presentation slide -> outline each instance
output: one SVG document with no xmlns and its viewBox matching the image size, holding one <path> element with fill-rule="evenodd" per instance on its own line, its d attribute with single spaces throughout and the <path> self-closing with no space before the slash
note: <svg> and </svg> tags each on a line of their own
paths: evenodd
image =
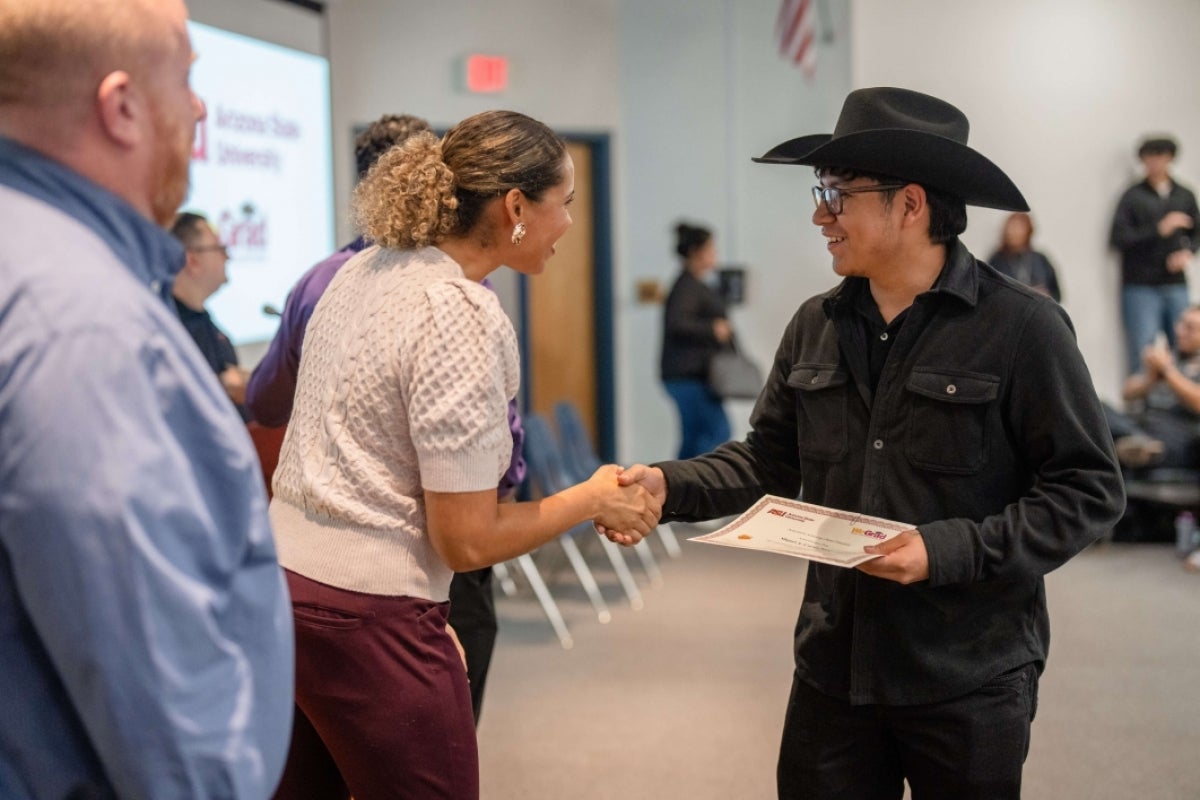
<svg viewBox="0 0 1200 800">
<path fill-rule="evenodd" d="M 191 191 L 182 209 L 202 214 L 212 222 L 229 252 L 228 283 L 205 304 L 217 325 L 228 333 L 236 346 L 271 339 L 279 320 L 263 313 L 264 305 L 282 309 L 287 292 L 308 268 L 334 250 L 334 232 L 328 60 L 197 23 L 188 23 L 196 58 L 192 73 L 192 87 L 207 106 L 207 118 L 197 128 L 191 171 Z"/>
</svg>

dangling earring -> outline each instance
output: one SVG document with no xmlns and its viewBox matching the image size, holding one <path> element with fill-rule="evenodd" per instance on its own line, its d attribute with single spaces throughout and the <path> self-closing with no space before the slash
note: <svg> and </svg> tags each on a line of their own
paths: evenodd
<svg viewBox="0 0 1200 800">
<path fill-rule="evenodd" d="M 513 245 L 520 245 L 527 232 L 526 225 L 522 222 L 518 221 L 514 226 L 511 239 Z"/>
</svg>

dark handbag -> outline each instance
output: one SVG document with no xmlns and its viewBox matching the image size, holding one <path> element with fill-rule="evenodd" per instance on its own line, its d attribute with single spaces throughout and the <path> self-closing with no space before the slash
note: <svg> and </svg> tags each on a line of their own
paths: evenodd
<svg viewBox="0 0 1200 800">
<path fill-rule="evenodd" d="M 708 363 L 707 384 L 712 391 L 723 399 L 756 399 L 764 386 L 761 372 L 755 363 L 739 351 L 731 340 L 729 347 L 714 354 Z"/>
</svg>

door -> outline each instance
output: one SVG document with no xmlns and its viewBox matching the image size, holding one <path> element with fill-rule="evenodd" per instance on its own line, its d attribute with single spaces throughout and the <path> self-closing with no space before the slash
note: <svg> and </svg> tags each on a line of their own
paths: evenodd
<svg viewBox="0 0 1200 800">
<path fill-rule="evenodd" d="M 572 402 L 578 409 L 602 459 L 612 460 L 615 425 L 613 393 L 611 271 L 611 233 L 608 205 L 607 137 L 568 137 L 568 150 L 575 165 L 575 198 L 570 210 L 574 222 L 557 246 L 544 274 L 523 280 L 523 335 L 526 409 L 553 419 L 553 406 L 562 399 Z"/>
</svg>

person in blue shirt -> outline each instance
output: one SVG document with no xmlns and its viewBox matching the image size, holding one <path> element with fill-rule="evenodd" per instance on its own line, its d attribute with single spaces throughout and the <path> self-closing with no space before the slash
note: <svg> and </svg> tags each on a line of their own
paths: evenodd
<svg viewBox="0 0 1200 800">
<path fill-rule="evenodd" d="M 0 797 L 10 800 L 41 798 L 267 798 L 281 775 L 291 725 L 294 653 L 290 607 L 271 534 L 258 464 L 245 427 L 170 307 L 172 278 L 184 261 L 183 247 L 164 231 L 186 193 L 193 130 L 206 111 L 188 85 L 192 54 L 182 0 L 7 0 L 0 4 L 0 321 Z"/>
</svg>

